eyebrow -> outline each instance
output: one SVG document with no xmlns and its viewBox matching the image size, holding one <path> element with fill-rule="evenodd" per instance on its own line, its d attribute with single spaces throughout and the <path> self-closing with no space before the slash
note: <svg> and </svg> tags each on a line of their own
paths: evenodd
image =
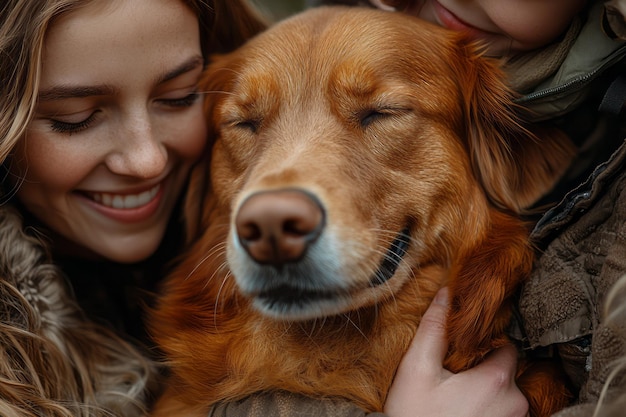
<svg viewBox="0 0 626 417">
<path fill-rule="evenodd" d="M 113 95 L 118 91 L 115 87 L 105 84 L 100 85 L 90 86 L 57 85 L 45 90 L 41 90 L 38 94 L 39 101 L 48 101 L 61 100 L 71 98 L 79 98 L 109 95 Z M 203 65 L 203 58 L 200 56 L 195 56 L 170 71 L 163 74 L 157 78 L 157 85 L 167 82 L 180 76 Z"/>
<path fill-rule="evenodd" d="M 157 84 L 161 84 L 176 78 L 177 77 L 204 65 L 204 61 L 200 54 L 191 58 L 171 71 L 164 74 L 158 78 Z"/>
<path fill-rule="evenodd" d="M 81 98 L 95 96 L 111 95 L 115 93 L 116 89 L 109 85 L 87 86 L 58 85 L 45 90 L 40 91 L 37 98 L 41 101 L 48 101 L 61 100 L 71 98 Z"/>
</svg>

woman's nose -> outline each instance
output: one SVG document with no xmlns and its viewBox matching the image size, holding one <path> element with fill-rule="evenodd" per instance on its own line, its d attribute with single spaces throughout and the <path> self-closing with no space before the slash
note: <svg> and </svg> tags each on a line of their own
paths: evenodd
<svg viewBox="0 0 626 417">
<path fill-rule="evenodd" d="M 106 162 L 107 167 L 113 172 L 120 175 L 132 176 L 140 178 L 153 178 L 159 176 L 163 171 L 167 164 L 168 155 L 167 150 L 154 128 L 148 117 L 143 117 L 135 119 L 119 130 L 118 137 L 114 139 L 115 143 L 114 150 L 107 155 Z"/>
</svg>

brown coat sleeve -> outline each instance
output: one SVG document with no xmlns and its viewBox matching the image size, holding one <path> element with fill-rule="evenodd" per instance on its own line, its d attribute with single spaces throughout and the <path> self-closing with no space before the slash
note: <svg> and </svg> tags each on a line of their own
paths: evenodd
<svg viewBox="0 0 626 417">
<path fill-rule="evenodd" d="M 209 413 L 209 417 L 335 417 L 386 417 L 381 413 L 367 413 L 349 402 L 337 399 L 314 399 L 295 394 L 283 392 L 257 394 L 236 402 L 222 403 L 215 405 Z"/>
<path fill-rule="evenodd" d="M 591 371 L 587 382 L 581 391 L 580 399 L 583 404 L 564 410 L 553 417 L 592 417 L 598 407 L 598 415 L 604 417 L 613 417 L 624 416 L 626 412 L 626 275 L 623 275 L 611 289 L 604 303 L 599 309 L 603 310 L 603 320 L 593 334 Z"/>
</svg>

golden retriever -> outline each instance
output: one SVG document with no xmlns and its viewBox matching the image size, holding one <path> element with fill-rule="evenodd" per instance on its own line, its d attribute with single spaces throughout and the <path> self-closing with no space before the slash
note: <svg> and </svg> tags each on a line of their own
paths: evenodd
<svg viewBox="0 0 626 417">
<path fill-rule="evenodd" d="M 278 24 L 230 55 L 217 57 L 207 71 L 202 87 L 208 94 L 206 111 L 214 139 L 209 169 L 196 171 L 190 201 L 202 209 L 198 238 L 164 286 L 164 294 L 152 318 L 153 333 L 172 367 L 170 388 L 157 407 L 156 415 L 203 414 L 216 401 L 238 399 L 258 391 L 283 390 L 314 396 L 346 398 L 366 410 L 381 410 L 398 364 L 436 290 L 448 284 L 451 294 L 448 331 L 450 352 L 445 365 L 455 372 L 476 364 L 489 352 L 505 343 L 514 293 L 531 268 L 533 255 L 526 226 L 517 214 L 548 190 L 567 164 L 572 149 L 561 135 L 535 136 L 522 126 L 496 62 L 480 56 L 480 47 L 460 35 L 396 13 L 354 8 L 329 7 L 310 10 Z M 535 415 L 545 415 L 564 405 L 561 387 L 549 374 L 538 373 L 529 393 Z M 202 203 L 197 198 L 204 179 L 208 181 Z"/>
</svg>

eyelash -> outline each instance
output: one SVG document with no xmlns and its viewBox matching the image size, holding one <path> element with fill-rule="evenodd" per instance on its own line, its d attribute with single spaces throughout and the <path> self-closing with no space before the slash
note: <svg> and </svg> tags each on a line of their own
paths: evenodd
<svg viewBox="0 0 626 417">
<path fill-rule="evenodd" d="M 62 121 L 51 119 L 51 129 L 55 132 L 59 133 L 72 134 L 80 132 L 90 127 L 95 118 L 96 112 L 94 112 L 86 119 L 77 123 L 64 122 Z M 196 102 L 199 97 L 198 92 L 194 92 L 184 97 L 173 99 L 163 99 L 162 102 L 169 106 L 177 108 L 190 107 Z"/>
<path fill-rule="evenodd" d="M 199 93 L 194 91 L 188 95 L 182 98 L 170 99 L 163 99 L 162 101 L 168 105 L 174 107 L 189 107 L 195 103 L 199 97 Z"/>
<path fill-rule="evenodd" d="M 86 129 L 91 125 L 95 118 L 96 112 L 94 112 L 88 117 L 84 120 L 77 123 L 65 122 L 57 120 L 51 120 L 51 129 L 55 132 L 60 133 L 71 134 L 80 132 Z"/>
</svg>

